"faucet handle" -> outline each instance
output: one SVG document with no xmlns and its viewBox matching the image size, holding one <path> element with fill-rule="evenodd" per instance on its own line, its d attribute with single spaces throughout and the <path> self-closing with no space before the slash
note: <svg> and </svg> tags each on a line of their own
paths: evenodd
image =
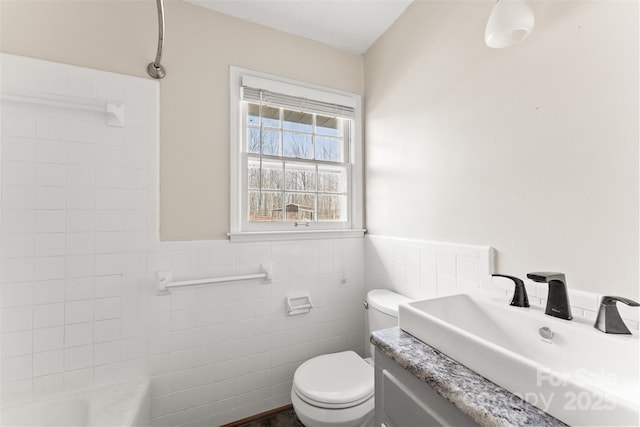
<svg viewBox="0 0 640 427">
<path fill-rule="evenodd" d="M 627 298 L 616 296 L 603 296 L 601 300 L 601 305 L 615 305 L 617 301 L 619 301 L 627 305 L 632 306 L 640 306 L 640 304 L 637 302 Z"/>
<path fill-rule="evenodd" d="M 515 288 L 513 298 L 510 304 L 511 306 L 524 307 L 530 307 L 527 292 L 523 280 L 520 279 L 514 276 L 499 274 L 492 274 L 493 277 L 502 277 L 507 278 L 513 281 L 515 285 Z"/>
<path fill-rule="evenodd" d="M 600 307 L 594 325 L 594 327 L 603 332 L 613 334 L 625 334 L 630 335 L 631 333 L 620 316 L 619 312 L 616 305 L 618 301 L 630 306 L 640 306 L 640 304 L 632 300 L 623 297 L 613 296 L 603 296 L 601 300 Z"/>
</svg>

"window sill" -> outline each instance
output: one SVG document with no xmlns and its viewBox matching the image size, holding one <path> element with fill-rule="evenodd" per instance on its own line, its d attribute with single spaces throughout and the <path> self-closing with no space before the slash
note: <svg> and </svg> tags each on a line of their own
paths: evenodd
<svg viewBox="0 0 640 427">
<path fill-rule="evenodd" d="M 252 242 L 275 241 L 298 240 L 328 239 L 351 238 L 363 237 L 366 229 L 358 229 L 356 230 L 321 230 L 299 231 L 240 232 L 228 233 L 229 238 L 231 242 Z"/>
</svg>

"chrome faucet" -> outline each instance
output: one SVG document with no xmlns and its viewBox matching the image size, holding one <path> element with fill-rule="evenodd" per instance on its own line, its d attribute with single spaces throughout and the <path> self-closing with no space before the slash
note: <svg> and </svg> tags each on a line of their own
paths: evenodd
<svg viewBox="0 0 640 427">
<path fill-rule="evenodd" d="M 507 278 L 513 281 L 515 285 L 514 295 L 510 304 L 511 306 L 524 307 L 530 307 L 527 292 L 523 281 L 516 277 L 508 275 L 496 274 L 491 275 L 497 277 L 502 277 Z"/>
<path fill-rule="evenodd" d="M 545 283 L 545 282 L 549 284 L 547 302 L 545 312 L 545 314 L 567 320 L 571 320 L 572 318 L 571 309 L 568 296 L 565 276 L 563 273 L 551 272 L 538 272 L 526 274 L 528 278 L 536 282 Z"/>
<path fill-rule="evenodd" d="M 619 301 L 630 306 L 640 306 L 640 304 L 632 300 L 626 298 L 614 296 L 603 296 L 601 300 L 600 306 L 594 326 L 594 327 L 603 332 L 613 334 L 631 334 L 621 317 L 617 308 L 616 302 Z"/>
</svg>

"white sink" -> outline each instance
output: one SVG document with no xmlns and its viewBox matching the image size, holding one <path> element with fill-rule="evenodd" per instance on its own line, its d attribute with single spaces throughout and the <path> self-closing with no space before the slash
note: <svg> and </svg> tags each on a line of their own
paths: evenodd
<svg viewBox="0 0 640 427">
<path fill-rule="evenodd" d="M 537 407 L 568 424 L 578 426 L 640 425 L 639 348 L 638 335 L 619 335 L 605 334 L 593 328 L 592 323 L 578 318 L 568 321 L 547 316 L 540 307 L 518 308 L 501 299 L 466 295 L 462 294 L 413 302 L 399 306 L 399 322 L 400 328 Z M 551 340 L 543 339 L 538 331 L 545 326 L 553 332 Z"/>
</svg>

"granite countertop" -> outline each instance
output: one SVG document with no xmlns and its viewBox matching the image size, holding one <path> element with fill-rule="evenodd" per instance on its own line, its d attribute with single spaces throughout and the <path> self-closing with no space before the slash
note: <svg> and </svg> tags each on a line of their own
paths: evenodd
<svg viewBox="0 0 640 427">
<path fill-rule="evenodd" d="M 397 327 L 372 332 L 371 341 L 378 349 L 416 377 L 430 386 L 440 395 L 451 402 L 460 410 L 482 426 L 565 426 L 566 424 L 521 399 L 505 389 L 495 384 Z"/>
</svg>

